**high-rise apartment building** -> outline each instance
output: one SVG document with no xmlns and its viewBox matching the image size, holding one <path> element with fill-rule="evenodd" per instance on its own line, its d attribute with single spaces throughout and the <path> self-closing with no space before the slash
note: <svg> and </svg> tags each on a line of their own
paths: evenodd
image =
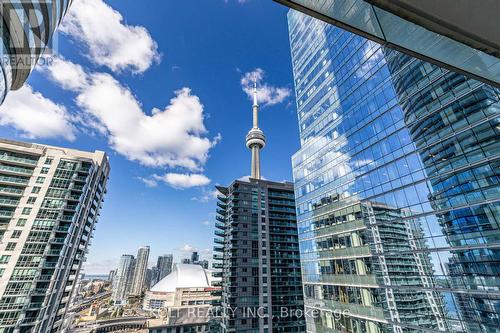
<svg viewBox="0 0 500 333">
<path fill-rule="evenodd" d="M 106 183 L 109 172 L 109 163 L 105 153 L 97 151 L 93 153 L 57 147 L 4 140 L 0 140 L 0 236 L 2 240 L 0 245 L 0 330 L 5 333 L 12 332 L 58 332 L 63 318 L 68 309 L 70 299 L 95 226 L 106 190 Z"/>
<path fill-rule="evenodd" d="M 198 252 L 194 251 L 193 253 L 192 251 L 191 259 L 191 263 L 195 264 L 196 263 L 199 261 L 199 256 Z"/>
<path fill-rule="evenodd" d="M 2 37 L 0 44 L 0 104 L 4 101 L 6 94 L 11 90 L 17 90 L 22 86 L 39 59 L 46 49 L 52 49 L 51 43 L 54 32 L 73 0 L 14 0 L 12 1 L 1 1 L 0 6 L 0 33 Z"/>
<path fill-rule="evenodd" d="M 256 94 L 254 90 L 253 127 L 247 137 L 247 146 L 252 152 L 252 164 L 251 173 L 253 177 L 237 180 L 227 187 L 217 186 L 218 194 L 214 253 L 214 268 L 220 270 L 214 275 L 222 277 L 222 295 L 221 306 L 228 311 L 222 311 L 222 332 L 305 332 L 305 318 L 296 315 L 298 311 L 303 311 L 303 300 L 293 184 L 268 181 L 260 179 L 260 150 L 264 145 L 264 136 L 258 126 L 257 118 L 258 108 Z"/>
<path fill-rule="evenodd" d="M 109 280 L 112 284 L 116 275 L 116 270 L 111 270 L 108 275 L 108 282 Z"/>
<path fill-rule="evenodd" d="M 157 264 L 156 266 L 158 270 L 158 276 L 157 281 L 159 281 L 169 274 L 171 273 L 173 265 L 173 255 L 171 254 L 164 254 L 166 255 L 159 256 L 157 260 Z"/>
<path fill-rule="evenodd" d="M 147 267 L 149 258 L 150 246 L 141 246 L 138 251 L 135 268 L 132 284 L 130 292 L 133 295 L 141 295 L 146 288 L 145 282 L 146 282 Z"/>
<path fill-rule="evenodd" d="M 307 332 L 343 331 L 354 332 L 497 332 L 499 326 L 499 260 L 498 129 L 499 95 L 496 89 L 385 48 L 374 42 L 294 11 L 290 11 L 288 19 L 301 141 L 301 149 L 292 157 L 306 310 L 316 310 L 316 315 L 307 317 Z"/>
<path fill-rule="evenodd" d="M 121 305 L 127 303 L 127 299 L 130 293 L 135 270 L 136 261 L 133 255 L 122 255 L 119 262 L 115 277 L 113 282 L 112 299 L 115 305 Z"/>
</svg>

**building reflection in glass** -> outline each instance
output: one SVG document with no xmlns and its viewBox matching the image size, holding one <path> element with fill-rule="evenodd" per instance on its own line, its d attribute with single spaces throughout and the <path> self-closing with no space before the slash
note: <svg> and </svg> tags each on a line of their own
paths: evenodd
<svg viewBox="0 0 500 333">
<path fill-rule="evenodd" d="M 319 316 L 307 318 L 307 332 L 499 332 L 498 278 L 499 266 L 498 197 L 498 123 L 492 112 L 498 112 L 498 105 L 491 102 L 485 111 L 484 104 L 499 97 L 497 92 L 484 85 L 482 91 L 472 90 L 489 98 L 465 98 L 467 89 L 455 84 L 452 89 L 443 82 L 432 90 L 416 96 L 425 86 L 422 77 L 438 78 L 423 71 L 432 68 L 428 64 L 417 67 L 394 65 L 396 60 L 378 44 L 291 10 L 288 19 L 301 141 L 301 149 L 292 157 L 306 309 L 317 309 Z M 455 101 L 463 106 L 442 111 L 441 118 L 424 121 L 418 112 L 428 112 L 443 95 L 443 104 Z M 483 119 L 477 115 L 466 121 L 460 112 L 474 114 L 473 110 L 482 110 Z M 458 126 L 469 126 L 464 138 L 455 133 L 465 129 Z M 474 118 L 479 123 L 469 127 Z M 341 317 L 335 311 L 346 311 Z M 449 89 L 453 90 L 454 99 L 450 97 Z"/>
<path fill-rule="evenodd" d="M 409 129 L 425 167 L 432 191 L 430 199 L 446 238 L 447 244 L 454 248 L 446 267 L 458 306 L 469 332 L 500 332 L 500 251 L 499 212 L 500 136 L 499 126 L 500 108 L 500 90 L 479 82 L 390 50 L 385 51 L 400 103 L 405 112 L 405 124 Z"/>
</svg>

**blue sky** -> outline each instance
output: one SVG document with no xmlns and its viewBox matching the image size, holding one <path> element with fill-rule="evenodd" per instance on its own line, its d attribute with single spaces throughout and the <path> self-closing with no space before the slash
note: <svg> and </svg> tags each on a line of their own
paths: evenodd
<svg viewBox="0 0 500 333">
<path fill-rule="evenodd" d="M 276 180 L 291 180 L 290 156 L 299 148 L 299 136 L 296 116 L 286 18 L 287 9 L 271 1 L 256 0 L 238 1 L 225 0 L 184 1 L 76 0 L 56 38 L 55 54 L 50 64 L 39 66 L 31 75 L 26 86 L 19 91 L 11 92 L 0 109 L 0 129 L 2 137 L 87 150 L 104 150 L 109 154 L 112 169 L 103 211 L 91 246 L 86 269 L 86 273 L 104 273 L 113 268 L 122 253 L 134 254 L 140 245 L 151 245 L 151 262 L 161 253 L 174 253 L 177 260 L 196 248 L 208 260 L 212 246 L 215 203 L 212 192 L 215 184 L 229 184 L 232 180 L 249 174 L 250 156 L 243 139 L 251 126 L 251 103 L 245 91 L 251 78 L 256 77 L 259 82 L 259 99 L 262 105 L 260 124 L 269 141 L 262 155 L 264 178 Z"/>
</svg>

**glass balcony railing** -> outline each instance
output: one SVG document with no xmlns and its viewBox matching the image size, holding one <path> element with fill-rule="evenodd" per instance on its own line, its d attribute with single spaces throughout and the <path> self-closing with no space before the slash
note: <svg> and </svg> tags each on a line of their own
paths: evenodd
<svg viewBox="0 0 500 333">
<path fill-rule="evenodd" d="M 17 157 L 8 155 L 7 154 L 4 154 L 0 155 L 0 161 L 14 162 L 22 164 L 25 164 L 33 166 L 37 164 L 37 161 L 35 160 L 24 158 Z"/>
<path fill-rule="evenodd" d="M 21 178 L 15 177 L 6 176 L 0 175 L 0 182 L 13 183 L 17 184 L 21 184 L 25 185 L 28 183 L 28 179 Z"/>
<path fill-rule="evenodd" d="M 14 212 L 12 211 L 6 211 L 0 210 L 0 217 L 12 217 Z"/>
<path fill-rule="evenodd" d="M 30 175 L 34 172 L 32 171 L 34 170 L 17 167 L 4 165 L 0 165 L 0 172 L 2 171 L 26 175 Z"/>
<path fill-rule="evenodd" d="M 19 202 L 19 200 L 7 199 L 1 199 L 0 197 L 0 206 L 17 206 L 17 205 Z"/>
<path fill-rule="evenodd" d="M 24 191 L 23 189 L 14 188 L 10 187 L 1 187 L 0 185 L 0 194 L 7 194 L 22 195 Z"/>
<path fill-rule="evenodd" d="M 340 311 L 344 311 L 348 312 L 350 316 L 360 317 L 365 318 L 382 321 L 386 321 L 383 309 L 371 306 L 367 306 L 359 304 L 345 303 L 338 302 L 333 300 L 322 300 L 309 298 L 305 298 L 305 305 L 314 308 L 325 309 L 329 311 L 333 309 Z"/>
</svg>

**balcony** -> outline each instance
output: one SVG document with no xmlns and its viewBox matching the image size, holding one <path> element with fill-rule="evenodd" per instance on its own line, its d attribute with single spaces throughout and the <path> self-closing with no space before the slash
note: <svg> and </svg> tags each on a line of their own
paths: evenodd
<svg viewBox="0 0 500 333">
<path fill-rule="evenodd" d="M 42 302 L 39 302 L 35 303 L 31 303 L 26 306 L 26 309 L 32 310 L 37 309 L 41 309 L 43 307 L 43 303 Z"/>
<path fill-rule="evenodd" d="M 12 217 L 14 212 L 12 211 L 10 211 L 0 210 L 0 218 L 10 218 Z"/>
<path fill-rule="evenodd" d="M 46 255 L 49 256 L 59 256 L 61 253 L 61 249 L 56 249 L 58 250 L 53 249 L 48 251 L 47 251 Z"/>
<path fill-rule="evenodd" d="M 0 165 L 0 172 L 7 174 L 22 175 L 28 175 L 28 176 L 32 175 L 33 171 L 34 170 L 11 166 L 4 165 Z"/>
<path fill-rule="evenodd" d="M 65 221 L 72 222 L 74 217 L 75 216 L 71 216 L 63 215 L 60 219 L 60 220 Z"/>
<path fill-rule="evenodd" d="M 24 158 L 12 156 L 5 154 L 1 155 L 0 156 L 0 161 L 9 162 L 10 162 L 13 164 L 26 165 L 30 166 L 34 166 L 37 164 L 37 160 L 35 160 Z"/>
<path fill-rule="evenodd" d="M 220 252 L 220 253 L 224 252 L 224 247 L 216 246 L 213 247 L 214 252 Z"/>
<path fill-rule="evenodd" d="M 212 268 L 217 269 L 221 269 L 223 268 L 223 264 L 221 263 L 213 263 L 212 266 Z"/>
<path fill-rule="evenodd" d="M 28 183 L 28 179 L 23 178 L 15 177 L 0 175 L 0 183 L 10 184 L 19 185 L 27 185 Z"/>
<path fill-rule="evenodd" d="M 215 235 L 222 237 L 224 237 L 225 233 L 224 231 L 220 230 L 215 230 Z"/>
<path fill-rule="evenodd" d="M 15 188 L 7 187 L 0 187 L 0 194 L 5 195 L 20 196 L 23 194 L 24 190 L 24 189 Z"/>
<path fill-rule="evenodd" d="M 79 192 L 82 192 L 84 188 L 84 186 L 82 185 L 74 185 L 71 189 L 71 190 Z"/>
<path fill-rule="evenodd" d="M 216 212 L 221 215 L 224 216 L 226 213 L 226 211 L 221 209 L 216 209 Z"/>
<path fill-rule="evenodd" d="M 76 176 L 75 178 L 74 176 L 74 180 L 78 182 L 86 182 L 87 180 L 87 176 Z"/>
<path fill-rule="evenodd" d="M 44 268 L 50 268 L 48 269 L 56 268 L 57 266 L 57 262 L 44 262 L 42 266 Z"/>
<path fill-rule="evenodd" d="M 65 238 L 54 238 L 50 240 L 50 243 L 55 244 L 64 244 L 65 242 Z"/>
<path fill-rule="evenodd" d="M 79 205 L 71 204 L 67 204 L 64 208 L 64 210 L 75 211 L 76 211 L 76 210 L 78 206 Z"/>
<path fill-rule="evenodd" d="M 224 244 L 224 239 L 218 238 L 214 238 L 214 243 L 218 244 L 222 244 L 220 245 Z"/>
<path fill-rule="evenodd" d="M 63 233 L 68 233 L 70 231 L 71 227 L 72 226 L 58 226 L 55 230 L 56 232 Z"/>
<path fill-rule="evenodd" d="M 40 275 L 38 279 L 38 281 L 44 281 L 42 282 L 50 281 L 52 279 L 52 275 Z"/>
<path fill-rule="evenodd" d="M 217 206 L 224 210 L 228 209 L 227 208 L 227 205 L 226 204 L 221 202 L 217 202 Z"/>
<path fill-rule="evenodd" d="M 321 300 L 310 298 L 306 298 L 304 302 L 306 306 L 314 308 L 333 309 L 341 311 L 348 311 L 349 314 L 353 316 L 371 319 L 371 320 L 384 321 L 386 320 L 383 309 L 381 308 L 370 306 L 365 306 L 358 304 L 347 303 L 343 303 L 331 300 Z"/>
<path fill-rule="evenodd" d="M 223 223 L 216 222 L 215 225 L 216 228 L 223 230 L 227 229 L 226 228 L 225 224 Z M 0 203 L 1 205 L 1 201 Z"/>
<path fill-rule="evenodd" d="M 215 254 L 213 256 L 214 261 L 215 260 L 223 260 L 223 255 Z"/>
<path fill-rule="evenodd" d="M 20 200 L 8 199 L 0 199 L 0 206 L 15 207 L 18 205 L 19 201 Z"/>
<path fill-rule="evenodd" d="M 218 215 L 215 217 L 217 219 L 215 220 L 225 223 L 225 221 L 224 217 Z"/>
</svg>

